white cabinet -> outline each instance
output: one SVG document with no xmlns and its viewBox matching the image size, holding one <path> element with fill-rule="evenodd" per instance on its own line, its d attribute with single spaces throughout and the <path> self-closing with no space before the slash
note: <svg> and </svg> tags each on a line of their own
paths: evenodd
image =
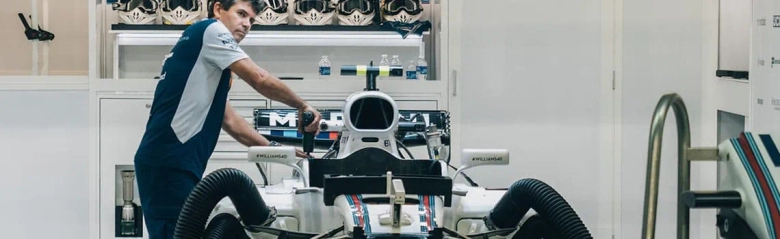
<svg viewBox="0 0 780 239">
<path fill-rule="evenodd" d="M 121 170 L 132 170 L 134 156 L 143 134 L 152 104 L 152 98 L 98 98 L 98 124 L 99 146 L 98 150 L 101 170 L 99 172 L 102 187 L 100 191 L 101 218 L 100 223 L 105 230 L 101 230 L 101 238 L 115 237 L 114 220 L 116 216 L 115 207 L 122 204 L 122 181 L 120 175 Z M 137 184 L 135 184 L 134 196 L 136 204 L 140 204 L 137 188 Z M 145 227 L 143 234 L 146 235 Z"/>
<path fill-rule="evenodd" d="M 330 100 L 308 99 L 306 102 L 315 108 L 320 109 L 341 109 L 345 102 L 343 99 L 341 100 L 334 99 Z M 291 109 L 291 107 L 286 105 L 283 103 L 275 101 L 271 101 L 271 105 L 270 105 L 272 109 Z"/>
<path fill-rule="evenodd" d="M 112 161 L 122 164 L 132 164 L 134 155 L 145 129 L 152 103 L 152 99 L 146 98 L 106 98 L 100 100 L 100 112 L 101 158 L 112 158 Z M 231 104 L 239 114 L 243 116 L 249 125 L 253 125 L 253 112 L 255 108 L 267 108 L 267 100 L 259 99 L 230 99 Z M 221 131 L 220 137 L 214 152 L 221 153 L 225 153 L 246 152 L 247 147 L 242 145 L 225 132 Z"/>
<path fill-rule="evenodd" d="M 129 95 L 130 96 L 109 96 L 98 99 L 99 105 L 99 159 L 101 163 L 100 178 L 104 183 L 101 192 L 101 218 L 101 225 L 110 229 L 104 232 L 102 237 L 114 237 L 113 217 L 116 215 L 112 209 L 117 205 L 121 205 L 122 194 L 120 170 L 133 170 L 134 156 L 145 131 L 153 99 L 149 97 Z M 204 173 L 204 176 L 220 168 L 234 168 L 244 171 L 256 184 L 263 184 L 264 180 L 255 164 L 247 161 L 246 148 L 224 132 L 221 137 Z M 267 101 L 263 99 L 239 98 L 230 98 L 231 105 L 246 119 L 248 125 L 253 123 L 253 112 L 255 108 L 267 108 Z M 265 164 L 260 164 L 266 174 L 270 174 Z M 140 204 L 136 188 L 135 193 L 136 203 Z"/>
<path fill-rule="evenodd" d="M 237 113 L 241 115 L 250 126 L 254 126 L 254 109 L 259 108 L 267 108 L 267 101 L 260 99 L 229 99 L 230 103 Z M 222 129 L 216 146 L 214 152 L 246 152 L 248 148 L 235 140 L 235 139 Z"/>
<path fill-rule="evenodd" d="M 119 164 L 132 164 L 134 155 L 143 135 L 151 107 L 152 99 L 143 98 L 129 99 L 100 99 L 100 157 L 103 159 L 109 159 L 113 162 Z"/>
</svg>

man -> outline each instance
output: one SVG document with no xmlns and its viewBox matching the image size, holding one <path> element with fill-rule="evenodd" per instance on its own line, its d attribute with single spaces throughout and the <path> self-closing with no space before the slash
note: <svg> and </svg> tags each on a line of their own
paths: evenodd
<svg viewBox="0 0 780 239">
<path fill-rule="evenodd" d="M 259 0 L 214 0 L 209 9 L 209 17 L 188 27 L 171 51 L 165 58 L 145 131 L 134 159 L 139 194 L 149 237 L 153 239 L 172 238 L 179 213 L 191 191 L 202 178 L 208 161 L 212 153 L 222 129 L 242 144 L 248 146 L 264 146 L 272 144 L 256 131 L 235 111 L 226 99 L 232 83 L 231 72 L 236 74 L 258 92 L 268 98 L 298 109 L 300 113 L 311 110 L 315 116 L 314 123 L 304 127 L 299 116 L 299 131 L 317 132 L 321 114 L 296 95 L 283 82 L 255 64 L 242 50 L 238 44 L 247 34 L 259 9 Z M 298 157 L 306 157 L 299 150 Z"/>
</svg>

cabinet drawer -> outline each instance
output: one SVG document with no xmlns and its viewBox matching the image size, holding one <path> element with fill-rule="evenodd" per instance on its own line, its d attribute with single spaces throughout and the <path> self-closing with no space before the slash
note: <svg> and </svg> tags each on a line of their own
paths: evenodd
<svg viewBox="0 0 780 239">
<path fill-rule="evenodd" d="M 242 115 L 246 119 L 248 123 L 253 124 L 254 109 L 259 108 L 267 108 L 267 100 L 250 100 L 236 99 L 232 99 L 229 101 L 238 114 Z"/>
<path fill-rule="evenodd" d="M 438 102 L 434 100 L 396 100 L 396 104 L 397 104 L 400 110 L 438 110 Z M 345 102 L 344 100 L 311 100 L 307 102 L 316 108 L 325 109 L 343 109 Z M 272 109 L 289 109 L 292 108 L 280 102 L 272 101 L 271 106 Z"/>
<path fill-rule="evenodd" d="M 107 160 L 115 162 L 118 164 L 132 164 L 135 153 L 144 133 L 149 114 L 151 109 L 152 99 L 100 99 L 100 125 L 99 129 L 100 133 L 100 156 L 102 160 Z"/>
<path fill-rule="evenodd" d="M 306 102 L 310 104 L 312 107 L 320 109 L 342 109 L 344 105 L 345 101 L 341 100 L 307 100 Z M 290 109 L 293 107 L 288 106 L 285 104 L 281 102 L 275 101 L 271 101 L 271 108 L 274 109 Z"/>
<path fill-rule="evenodd" d="M 434 100 L 396 100 L 396 103 L 399 108 L 399 110 L 438 110 L 438 102 Z"/>
<path fill-rule="evenodd" d="M 259 108 L 267 108 L 267 100 L 251 99 L 230 99 L 230 103 L 237 113 L 241 115 L 250 126 L 254 126 L 254 109 Z M 247 152 L 247 147 L 238 142 L 226 132 L 222 130 L 214 151 L 217 152 Z"/>
</svg>

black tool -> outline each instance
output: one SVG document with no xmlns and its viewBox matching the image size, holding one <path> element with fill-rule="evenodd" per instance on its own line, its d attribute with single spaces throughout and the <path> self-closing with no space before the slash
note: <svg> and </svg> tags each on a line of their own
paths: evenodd
<svg viewBox="0 0 780 239">
<path fill-rule="evenodd" d="M 38 26 L 38 30 L 34 29 L 31 27 L 22 13 L 18 13 L 18 15 L 25 28 L 25 35 L 28 40 L 32 40 L 49 41 L 54 39 L 55 35 L 52 33 L 48 31 L 41 29 L 40 25 Z"/>
<path fill-rule="evenodd" d="M 40 32 L 39 39 L 39 40 L 44 41 L 50 41 L 54 39 L 55 37 L 56 36 L 52 33 L 48 31 L 41 29 L 40 24 L 38 27 L 39 34 Z"/>
<path fill-rule="evenodd" d="M 303 129 L 304 127 L 303 134 L 303 151 L 309 156 L 312 151 L 313 153 L 314 143 L 314 133 L 316 132 L 309 132 L 305 131 L 305 127 L 313 123 L 314 119 L 314 115 L 311 111 L 307 111 L 303 113 L 302 118 L 303 123 L 302 124 Z"/>
<path fill-rule="evenodd" d="M 22 13 L 19 13 L 18 15 L 25 28 L 25 35 L 28 40 L 35 40 L 39 38 L 40 33 L 39 31 L 32 28 L 30 26 L 26 20 L 26 19 Z"/>
</svg>

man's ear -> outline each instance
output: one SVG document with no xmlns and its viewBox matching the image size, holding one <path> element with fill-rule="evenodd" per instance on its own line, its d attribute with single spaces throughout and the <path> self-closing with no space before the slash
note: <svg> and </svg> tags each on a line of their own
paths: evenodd
<svg viewBox="0 0 780 239">
<path fill-rule="evenodd" d="M 218 19 L 220 16 L 220 11 L 218 10 L 222 9 L 221 3 L 218 1 L 214 1 L 212 8 L 211 7 L 210 11 L 213 11 L 213 16 Z"/>
</svg>

